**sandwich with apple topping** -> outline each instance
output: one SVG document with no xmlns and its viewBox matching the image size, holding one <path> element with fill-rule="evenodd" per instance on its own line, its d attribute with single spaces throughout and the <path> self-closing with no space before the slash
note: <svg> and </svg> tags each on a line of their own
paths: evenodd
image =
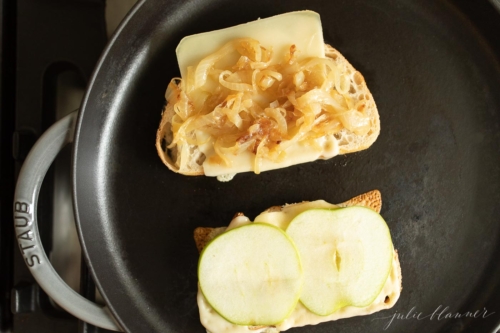
<svg viewBox="0 0 500 333">
<path fill-rule="evenodd" d="M 197 299 L 201 323 L 211 333 L 237 333 L 249 332 L 276 333 L 294 327 L 309 325 L 369 314 L 392 307 L 398 300 L 402 287 L 401 270 L 397 252 L 393 247 L 389 230 L 385 221 L 379 214 L 381 207 L 381 196 L 379 191 L 371 191 L 341 204 L 331 204 L 321 200 L 269 208 L 251 221 L 241 213 L 235 216 L 228 227 L 212 228 L 198 227 L 193 234 L 200 254 L 198 269 L 199 286 Z"/>
<path fill-rule="evenodd" d="M 172 79 L 166 91 L 166 103 L 156 137 L 156 148 L 161 159 L 170 170 L 185 175 L 198 175 L 215 176 L 222 181 L 230 180 L 236 173 L 252 171 L 257 174 L 262 172 L 367 149 L 376 140 L 380 131 L 379 116 L 375 102 L 362 75 L 334 48 L 324 43 L 320 17 L 312 10 L 288 13 L 225 29 L 185 37 L 176 49 L 181 77 Z"/>
</svg>

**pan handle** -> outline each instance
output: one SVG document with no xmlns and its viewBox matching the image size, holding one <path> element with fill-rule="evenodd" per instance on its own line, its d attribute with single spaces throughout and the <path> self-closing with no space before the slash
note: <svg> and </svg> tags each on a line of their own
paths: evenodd
<svg viewBox="0 0 500 333">
<path fill-rule="evenodd" d="M 44 291 L 61 307 L 76 317 L 95 326 L 116 331 L 122 331 L 106 306 L 102 307 L 86 299 L 68 286 L 57 273 L 51 264 L 43 248 L 40 238 L 37 222 L 37 204 L 40 188 L 47 171 L 62 148 L 68 143 L 72 142 L 74 129 L 77 116 L 77 112 L 75 111 L 57 122 L 44 133 L 32 148 L 21 169 L 17 182 L 14 199 L 14 221 L 15 231 L 20 250 L 31 273 Z"/>
</svg>

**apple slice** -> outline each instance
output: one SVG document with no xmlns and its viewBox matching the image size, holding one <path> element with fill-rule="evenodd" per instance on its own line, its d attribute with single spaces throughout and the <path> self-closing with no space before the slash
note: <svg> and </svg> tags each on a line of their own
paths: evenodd
<svg viewBox="0 0 500 333">
<path fill-rule="evenodd" d="M 201 254 L 198 269 L 198 275 L 201 291 L 210 305 L 223 317 L 230 322 L 239 325 L 272 325 L 280 323 L 291 313 L 299 300 L 303 276 L 300 259 L 294 244 L 286 233 L 277 227 L 264 223 L 251 223 L 230 230 L 217 237 L 207 245 Z"/>
<path fill-rule="evenodd" d="M 294 242 L 301 258 L 304 271 L 304 284 L 300 299 L 304 306 L 314 313 L 323 316 L 331 314 L 342 307 L 349 306 L 363 307 L 371 304 L 381 291 L 390 273 L 393 255 L 393 246 L 388 226 L 382 217 L 370 209 L 362 207 L 351 207 L 339 209 L 314 209 L 303 212 L 292 220 L 286 231 Z"/>
</svg>

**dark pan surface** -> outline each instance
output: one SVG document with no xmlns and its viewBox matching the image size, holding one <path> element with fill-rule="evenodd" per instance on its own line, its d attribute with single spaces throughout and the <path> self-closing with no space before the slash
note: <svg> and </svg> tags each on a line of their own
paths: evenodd
<svg viewBox="0 0 500 333">
<path fill-rule="evenodd" d="M 147 1 L 140 5 L 112 43 L 97 70 L 82 108 L 74 154 L 75 202 L 82 243 L 97 284 L 123 327 L 130 332 L 205 332 L 199 322 L 196 301 L 198 255 L 191 235 L 196 226 L 225 226 L 236 212 L 244 212 L 252 218 L 270 206 L 316 199 L 339 202 L 372 189 L 381 189 L 384 203 L 382 213 L 390 226 L 395 246 L 399 251 L 403 275 L 403 290 L 400 300 L 393 309 L 368 316 L 291 330 L 295 332 L 382 332 L 393 313 L 409 315 L 410 319 L 395 319 L 385 332 L 492 332 L 500 320 L 500 114 L 500 70 L 497 52 L 500 45 L 490 45 L 453 3 L 442 1 L 349 0 L 272 2 L 260 0 L 244 1 Z M 154 145 L 155 134 L 164 100 L 164 91 L 171 77 L 179 75 L 174 49 L 183 36 L 299 9 L 310 9 L 321 13 L 326 41 L 339 49 L 365 77 L 378 105 L 382 127 L 381 135 L 373 146 L 366 151 L 259 175 L 241 174 L 229 183 L 219 183 L 214 178 L 181 176 L 170 172 L 157 157 Z M 432 314 L 440 306 L 454 313 L 487 309 L 489 318 L 436 319 L 411 320 L 412 313 Z M 485 5 L 489 12 L 500 24 L 500 18 L 491 5 Z"/>
</svg>

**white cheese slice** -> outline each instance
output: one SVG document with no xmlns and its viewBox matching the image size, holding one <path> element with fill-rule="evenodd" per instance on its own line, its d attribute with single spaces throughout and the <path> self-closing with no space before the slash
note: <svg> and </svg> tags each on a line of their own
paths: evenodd
<svg viewBox="0 0 500 333">
<path fill-rule="evenodd" d="M 188 66 L 196 66 L 204 57 L 215 52 L 228 42 L 237 38 L 252 38 L 258 40 L 263 47 L 273 47 L 273 58 L 271 64 L 281 61 L 291 45 L 295 44 L 299 51 L 298 58 L 315 57 L 325 57 L 323 34 L 320 17 L 318 13 L 311 11 L 296 11 L 258 20 L 228 28 L 193 35 L 183 38 L 177 47 L 176 51 L 181 77 L 186 78 Z"/>
<path fill-rule="evenodd" d="M 284 331 L 293 327 L 298 327 L 308 325 L 314 325 L 319 323 L 357 316 L 368 315 L 381 310 L 391 308 L 397 301 L 400 295 L 401 289 L 401 274 L 398 257 L 396 251 L 394 254 L 391 272 L 381 292 L 373 302 L 368 307 L 359 307 L 349 306 L 342 308 L 327 316 L 320 316 L 311 312 L 299 302 L 293 312 L 283 322 L 276 326 L 276 331 Z M 248 326 L 241 326 L 232 324 L 223 318 L 212 308 L 203 295 L 198 289 L 197 302 L 199 307 L 200 321 L 209 333 L 257 333 L 264 332 L 267 328 L 257 329 L 253 329 Z M 301 213 L 307 210 L 317 208 L 333 208 L 340 207 L 322 200 L 317 201 L 307 202 L 283 207 L 280 211 L 276 211 L 264 212 L 255 218 L 255 222 L 265 222 L 276 226 L 285 229 L 294 218 Z M 232 220 L 227 229 L 231 229 L 251 222 L 246 216 L 237 216 Z"/>
<path fill-rule="evenodd" d="M 326 135 L 315 140 L 319 149 L 315 149 L 308 145 L 304 145 L 299 143 L 294 144 L 285 150 L 286 154 L 286 158 L 281 162 L 274 162 L 263 158 L 259 171 L 265 171 L 288 167 L 289 166 L 314 161 L 318 159 L 327 159 L 339 154 L 339 149 L 338 140 L 332 135 Z M 235 173 L 254 171 L 255 154 L 245 151 L 237 155 L 229 155 L 225 156 L 232 162 L 230 166 L 220 163 L 213 162 L 211 158 L 215 153 L 211 144 L 206 144 L 199 147 L 206 157 L 207 157 L 203 164 L 204 172 L 206 176 L 218 176 Z"/>
<path fill-rule="evenodd" d="M 273 57 L 271 64 L 281 62 L 292 44 L 296 46 L 299 51 L 297 55 L 298 59 L 313 57 L 325 57 L 323 34 L 319 13 L 307 10 L 287 13 L 224 29 L 188 36 L 182 39 L 176 50 L 178 62 L 182 77 L 186 77 L 188 66 L 196 66 L 204 57 L 215 52 L 228 42 L 237 38 L 252 38 L 258 40 L 265 47 L 273 47 Z M 282 168 L 292 165 L 314 161 L 320 158 L 329 158 L 339 154 L 338 141 L 332 136 L 317 139 L 316 145 L 319 149 L 297 143 L 286 149 L 287 156 L 283 162 L 276 163 L 264 158 L 260 167 L 260 171 L 265 171 Z M 217 176 L 219 180 L 226 181 L 232 178 L 236 173 L 254 171 L 255 154 L 248 152 L 243 152 L 236 156 L 226 156 L 231 162 L 230 167 L 211 158 L 215 154 L 212 141 L 200 136 L 201 143 L 206 139 L 206 143 L 199 146 L 200 151 L 206 156 L 203 166 L 204 174 L 208 176 Z M 201 132 L 196 134 L 202 136 L 205 134 Z M 253 98 L 258 99 L 259 95 Z"/>
</svg>

